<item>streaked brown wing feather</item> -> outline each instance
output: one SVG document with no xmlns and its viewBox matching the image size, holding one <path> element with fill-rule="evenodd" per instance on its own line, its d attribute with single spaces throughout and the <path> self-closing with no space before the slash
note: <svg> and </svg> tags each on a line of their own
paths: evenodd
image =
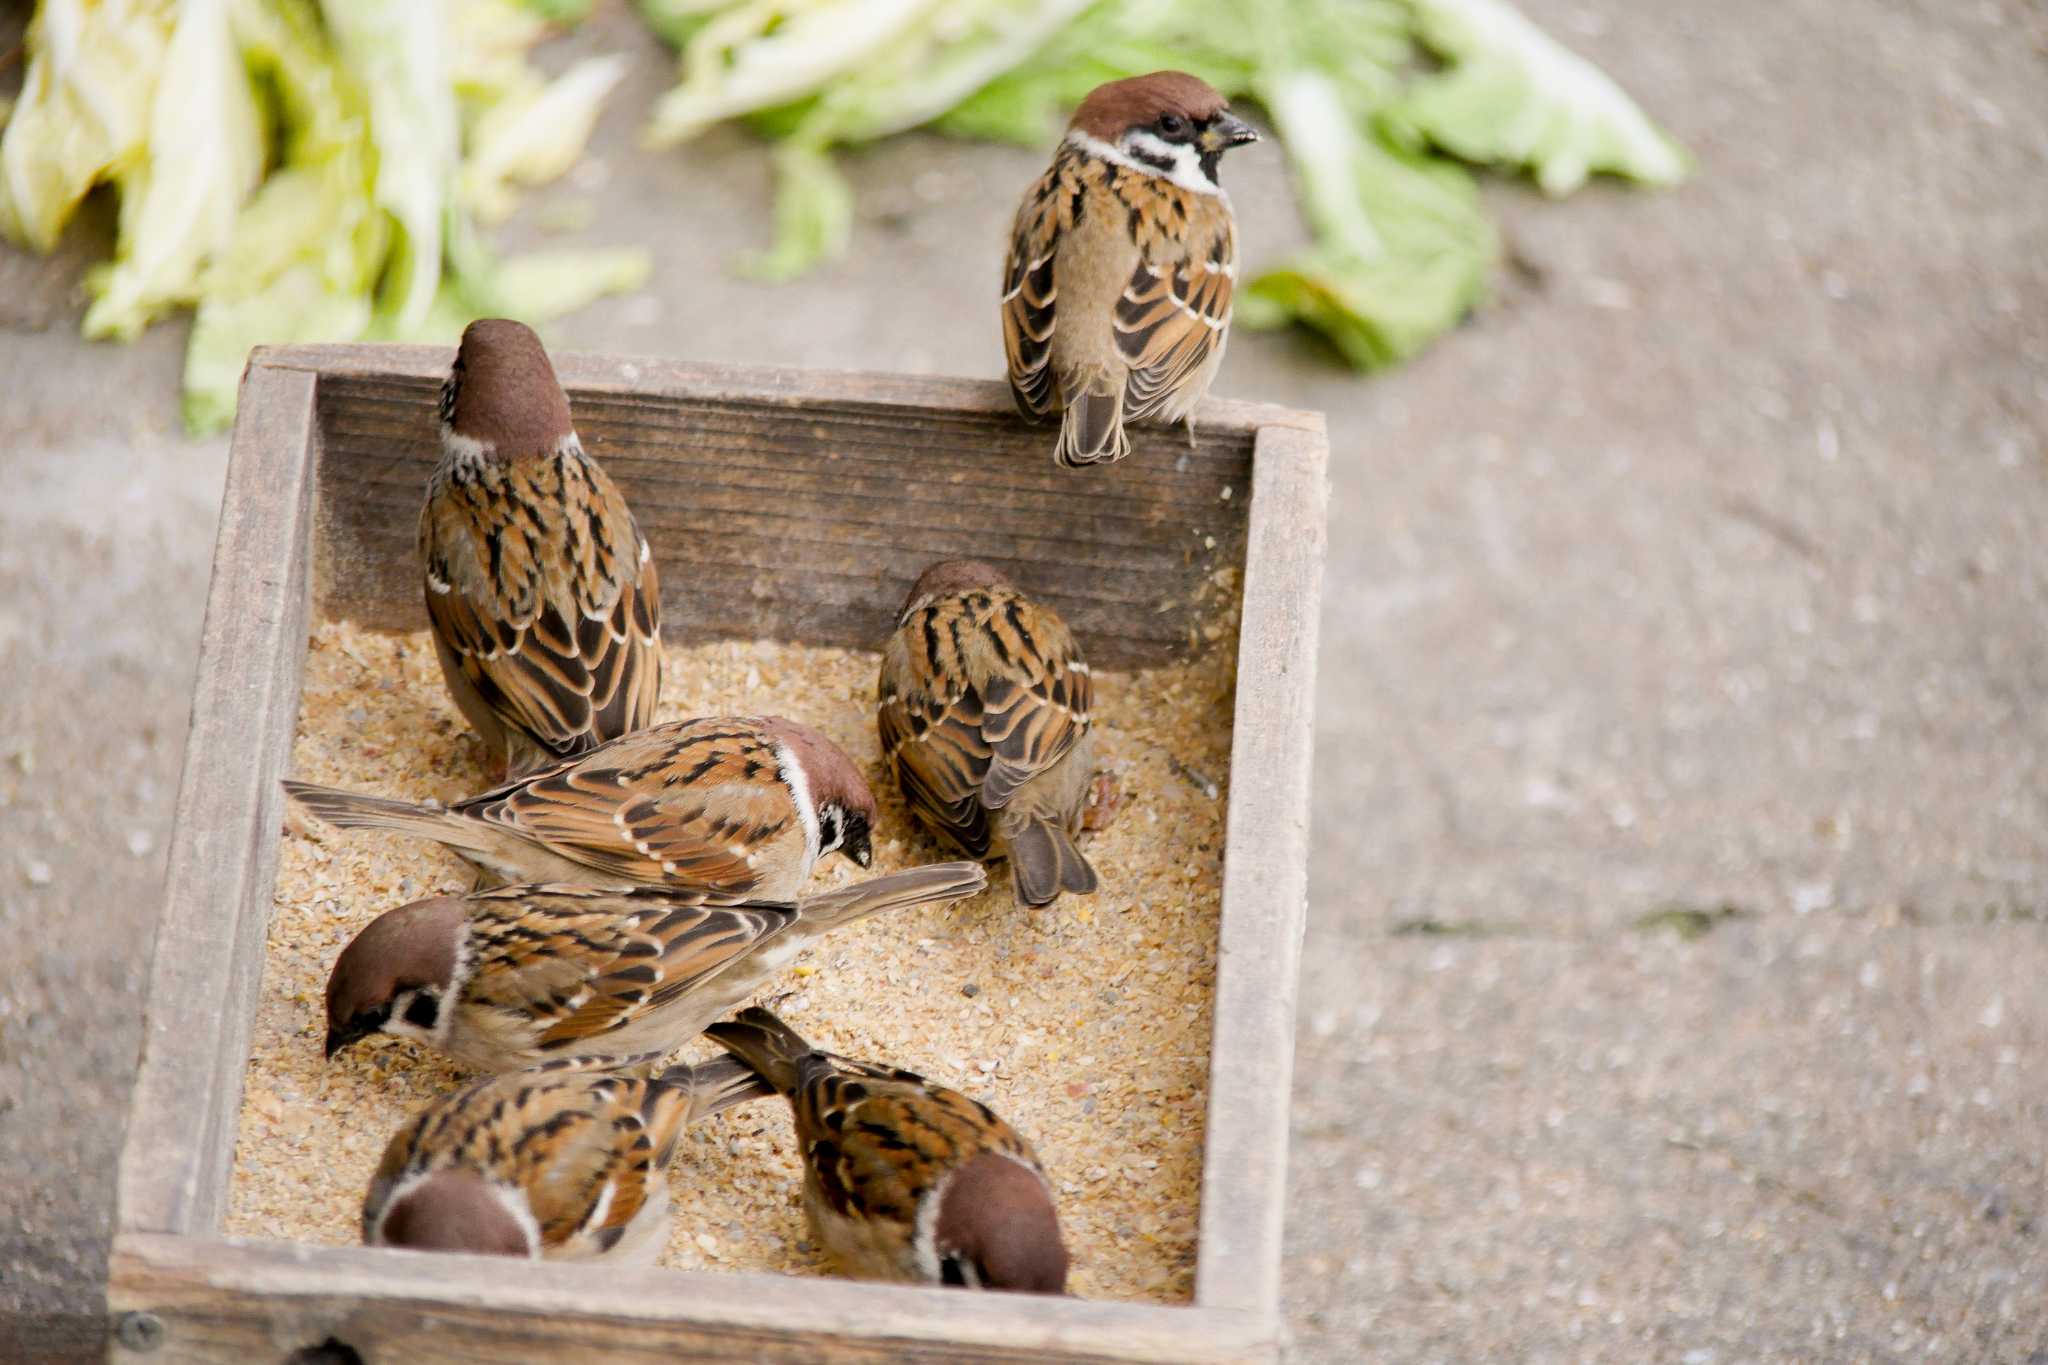
<svg viewBox="0 0 2048 1365">
<path fill-rule="evenodd" d="M 828 1067 L 816 1067 L 795 1099 L 799 1136 L 805 1147 L 808 1167 L 826 1204 L 840 1214 L 909 1224 L 914 1218 L 928 1179 L 985 1149 L 1014 1153 L 1036 1167 L 1036 1161 L 1022 1137 L 984 1105 L 946 1087 L 931 1084 L 914 1073 L 829 1056 Z"/>
<path fill-rule="evenodd" d="M 695 887 L 722 897 L 742 898 L 761 885 L 767 872 L 764 849 L 795 832 L 799 816 L 785 785 L 756 779 L 778 766 L 772 743 L 752 723 L 707 719 L 662 726 L 625 736 L 587 755 L 459 805 L 460 812 L 509 827 L 566 858 L 631 881 Z"/>
<path fill-rule="evenodd" d="M 616 1241 L 645 1203 L 660 1151 L 673 1137 L 687 1113 L 687 1099 L 644 1080 L 608 1076 L 599 1081 L 538 1092 L 527 1104 L 532 1110 L 513 1132 L 543 1131 L 545 1137 L 532 1143 L 533 1152 L 515 1158 L 530 1166 L 522 1184 L 546 1245 L 559 1245 L 580 1233 L 597 1238 L 601 1247 Z M 596 1216 L 609 1186 L 612 1193 L 600 1219 Z"/>
<path fill-rule="evenodd" d="M 885 655 L 878 729 L 883 751 L 912 810 L 971 856 L 981 859 L 990 852 L 993 830 L 978 797 L 993 756 L 982 735 L 980 698 L 970 691 L 953 700 L 935 691 L 934 679 L 948 675 L 939 671 L 928 656 L 913 664 L 910 650 L 926 651 L 928 636 L 914 629 L 894 636 Z"/>
<path fill-rule="evenodd" d="M 669 1088 L 622 1076 L 578 1074 L 618 1065 L 621 1059 L 598 1058 L 575 1061 L 484 1080 L 429 1106 L 388 1146 L 369 1199 L 374 1207 L 406 1173 L 455 1168 L 484 1171 L 525 1191 L 545 1248 L 560 1246 L 580 1231 L 614 1241 L 645 1202 L 649 1180 L 664 1143 L 671 1143 L 688 1113 L 688 1097 Z M 608 1184 L 614 1189 L 603 1221 L 588 1227 Z"/>
<path fill-rule="evenodd" d="M 1070 631 L 1057 615 L 1018 593 L 998 593 L 986 612 L 981 643 L 987 654 L 970 675 L 980 680 L 983 710 L 980 734 L 993 756 L 980 791 L 984 805 L 993 810 L 1007 806 L 1018 788 L 1059 762 L 1089 728 L 1092 685 Z"/>
<path fill-rule="evenodd" d="M 1166 192 L 1192 202 L 1184 235 L 1140 228 L 1141 259 L 1114 310 L 1113 323 L 1117 346 L 1131 368 L 1126 380 L 1125 407 L 1127 420 L 1148 418 L 1181 383 L 1199 370 L 1223 343 L 1232 311 L 1236 248 L 1229 213 L 1202 197 L 1169 187 Z"/>
<path fill-rule="evenodd" d="M 588 975 L 589 995 L 539 1037 L 542 1050 L 585 1042 L 604 1032 L 625 1026 L 677 999 L 794 921 L 795 907 L 720 908 L 702 905 L 636 913 L 605 947 L 613 954 Z"/>
<path fill-rule="evenodd" d="M 1055 258 L 1062 231 L 1060 206 L 1062 167 L 1056 162 L 1023 198 L 1014 222 L 1003 275 L 1002 322 L 1010 385 L 1020 410 L 1041 418 L 1057 410 L 1059 396 L 1050 364 L 1057 298 Z"/>
<path fill-rule="evenodd" d="M 651 557 L 622 497 L 603 470 L 574 450 L 550 455 L 467 467 L 436 477 L 422 516 L 420 537 L 430 623 L 484 703 L 507 724 L 552 753 L 572 755 L 651 721 L 659 682 L 658 584 Z"/>
</svg>

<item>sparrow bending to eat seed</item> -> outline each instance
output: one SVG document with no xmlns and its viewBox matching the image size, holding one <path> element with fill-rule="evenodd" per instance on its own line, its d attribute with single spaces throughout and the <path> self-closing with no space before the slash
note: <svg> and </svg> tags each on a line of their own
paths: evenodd
<svg viewBox="0 0 2048 1365">
<path fill-rule="evenodd" d="M 569 404 L 539 339 L 523 323 L 485 318 L 469 324 L 440 397 L 441 456 L 430 481 L 418 531 L 427 610 L 442 669 L 453 699 L 508 777 L 575 755 L 652 723 L 660 685 L 659 590 L 650 548 L 613 481 L 584 451 L 571 421 Z"/>
<path fill-rule="evenodd" d="M 622 1070 L 660 1060 L 651 1056 L 561 1062 L 477 1082 L 426 1105 L 389 1142 L 365 1198 L 362 1237 L 367 1245 L 547 1258 L 573 1258 L 608 1254 L 649 1261 L 661 1246 L 670 1201 L 667 1169 L 682 1130 L 692 1122 L 771 1092 L 748 1068 L 725 1059 L 699 1066 L 675 1066 L 650 1079 L 627 1076 Z"/>
<path fill-rule="evenodd" d="M 805 1204 L 814 1232 L 845 1273 L 858 1277 L 1053 1294 L 1064 1293 L 1068 1262 L 1049 1183 L 1026 1141 L 983 1104 L 903 1070 L 855 1061 L 814 1049 L 773 1013 L 752 1007 L 730 1022 L 713 1024 L 704 1031 L 791 1101 L 803 1161 Z"/>
<path fill-rule="evenodd" d="M 951 560 L 928 567 L 912 588 L 884 650 L 878 690 L 878 727 L 883 754 L 916 817 L 945 841 L 976 859 L 1007 856 L 1012 866 L 1016 900 L 1027 908 L 1050 904 L 1064 891 L 1087 895 L 1098 888 L 1097 874 L 1076 845 L 1092 777 L 1090 723 L 1092 676 L 1064 622 L 1050 609 L 1021 594 L 996 568 L 973 560 Z"/>
<path fill-rule="evenodd" d="M 836 744 L 808 726 L 781 717 L 693 719 L 649 727 L 451 807 L 413 804 L 287 780 L 285 790 L 309 812 L 341 828 L 382 829 L 441 842 L 500 882 L 554 882 L 602 886 L 669 885 L 697 889 L 724 901 L 794 901 L 819 859 L 835 850 L 868 867 L 876 803 L 862 773 Z"/>
<path fill-rule="evenodd" d="M 326 1056 L 379 1032 L 412 1039 L 477 1069 L 500 1071 L 532 1066 L 554 1057 L 671 1051 L 748 997 L 787 966 L 808 942 L 873 913 L 961 899 L 987 887 L 986 874 L 977 863 L 955 862 L 919 867 L 792 903 L 713 904 L 701 893 L 656 886 L 617 890 L 561 885 L 519 886 L 422 900 L 388 911 L 366 926 L 339 955 L 326 992 Z"/>
<path fill-rule="evenodd" d="M 1194 409 L 1211 385 L 1225 349 L 1238 259 L 1232 208 L 1216 177 L 1223 152 L 1258 139 L 1211 86 L 1183 72 L 1163 71 L 1101 85 L 1080 104 L 1049 168 L 1019 205 L 1005 266 L 1001 309 L 1010 385 L 1021 412 L 1033 420 L 1064 412 L 1055 459 L 1064 466 L 1120 460 L 1130 451 L 1126 422 L 1192 423 Z"/>
</svg>

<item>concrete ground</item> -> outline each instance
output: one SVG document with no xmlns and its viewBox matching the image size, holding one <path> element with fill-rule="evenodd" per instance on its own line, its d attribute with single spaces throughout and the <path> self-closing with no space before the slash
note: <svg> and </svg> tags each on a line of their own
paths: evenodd
<svg viewBox="0 0 2048 1365">
<path fill-rule="evenodd" d="M 1399 373 L 1358 381 L 1302 337 L 1239 337 L 1218 389 L 1329 410 L 1334 456 L 1311 924 L 1301 995 L 1286 1306 L 1296 1360 L 2048 1361 L 2048 938 L 2048 18 L 2029 0 L 1733 0 L 1718 6 L 1524 0 L 1533 16 L 1620 78 L 1700 157 L 1696 183 L 1664 196 L 1598 188 L 1558 205 L 1506 184 L 1490 192 L 1516 259 L 1490 309 Z M 104 1240 L 225 451 L 174 431 L 179 327 L 121 351 L 75 340 L 77 248 L 53 265 L 0 254 L 0 473 L 0 1088 L 0 1311 L 0 1356 L 50 1360 L 95 1349 Z M 562 345 L 726 360 L 997 374 L 993 281 L 1009 204 L 1038 156 L 914 137 L 847 160 L 861 188 L 859 255 L 780 291 L 734 280 L 717 267 L 767 231 L 766 163 L 739 133 L 659 156 L 633 149 L 633 116 L 665 82 L 662 58 L 615 8 L 576 43 L 630 47 L 642 58 L 601 132 L 599 157 L 552 197 L 603 200 L 591 238 L 652 244 L 660 273 L 647 296 L 599 305 L 555 329 Z M 1252 266 L 1298 235 L 1279 158 L 1255 149 L 1230 171 Z"/>
</svg>

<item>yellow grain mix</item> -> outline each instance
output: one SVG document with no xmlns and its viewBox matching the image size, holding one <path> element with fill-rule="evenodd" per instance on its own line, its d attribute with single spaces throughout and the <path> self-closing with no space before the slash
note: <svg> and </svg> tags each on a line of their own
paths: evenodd
<svg viewBox="0 0 2048 1365">
<path fill-rule="evenodd" d="M 1124 803 L 1110 827 L 1083 840 L 1103 882 L 1098 894 L 1032 913 L 1016 908 L 1000 867 L 987 894 L 951 907 L 880 915 L 816 943 L 763 997 L 821 1047 L 913 1069 L 988 1103 L 1031 1139 L 1054 1182 L 1074 1265 L 1071 1288 L 1082 1296 L 1173 1303 L 1191 1298 L 1219 904 L 1234 663 L 1226 646 L 1188 664 L 1095 676 L 1098 755 L 1120 783 Z M 377 913 L 415 898 L 470 887 L 474 871 L 440 847 L 388 835 L 336 831 L 292 813 L 287 817 L 226 1223 L 229 1234 L 328 1244 L 356 1241 L 361 1197 L 386 1140 L 411 1112 L 465 1078 L 442 1058 L 393 1039 L 360 1045 L 328 1065 L 322 1058 L 324 982 L 339 949 Z M 308 781 L 414 799 L 456 800 L 486 785 L 481 750 L 448 699 L 429 639 L 324 623 L 312 636 L 292 771 Z M 784 713 L 820 727 L 865 766 L 881 807 L 874 842 L 876 874 L 951 855 L 911 825 L 895 784 L 883 774 L 873 720 L 877 654 L 771 643 L 722 642 L 667 650 L 662 719 L 733 713 Z M 804 1227 L 792 1128 L 786 1103 L 761 1100 L 688 1130 L 670 1174 L 676 1210 L 662 1264 L 672 1267 L 826 1273 Z M 867 874 L 835 856 L 813 878 L 820 891 Z M 695 1039 L 684 1056 L 714 1056 L 716 1048 Z"/>
</svg>

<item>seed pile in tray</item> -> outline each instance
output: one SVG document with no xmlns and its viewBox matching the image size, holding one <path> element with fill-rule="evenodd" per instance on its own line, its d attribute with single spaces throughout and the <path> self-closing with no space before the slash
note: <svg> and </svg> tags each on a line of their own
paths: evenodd
<svg viewBox="0 0 2048 1365">
<path fill-rule="evenodd" d="M 1054 1183 L 1073 1266 L 1069 1289 L 1085 1297 L 1179 1303 L 1192 1296 L 1234 678 L 1229 632 L 1236 573 L 1221 569 L 1208 592 L 1222 603 L 1211 637 L 1224 640 L 1195 661 L 1135 673 L 1096 672 L 1097 763 L 1113 772 L 1123 800 L 1111 824 L 1082 842 L 1102 881 L 1100 892 L 1029 913 L 1013 904 L 1006 867 L 993 867 L 990 890 L 958 905 L 880 914 L 817 942 L 761 997 L 821 1048 L 907 1067 L 991 1105 L 1032 1142 Z M 288 813 L 232 1179 L 228 1234 L 327 1244 L 356 1243 L 363 1194 L 386 1141 L 411 1112 L 467 1079 L 441 1056 L 383 1039 L 323 1062 L 323 991 L 335 955 L 376 914 L 414 898 L 470 887 L 474 869 L 439 847 L 395 836 L 337 830 Z M 311 782 L 411 799 L 459 800 L 488 786 L 481 747 L 449 699 L 428 634 L 393 635 L 330 622 L 315 630 L 307 660 L 292 774 Z M 877 654 L 764 641 L 668 647 L 659 720 L 733 713 L 786 713 L 821 729 L 863 765 L 880 805 L 871 871 L 827 859 L 810 890 L 953 856 L 912 825 L 895 784 L 882 770 L 873 717 Z M 828 1274 L 805 1226 L 789 1105 L 769 1098 L 686 1128 L 670 1175 L 675 1207 L 663 1266 Z M 720 1054 L 701 1038 L 681 1049 L 693 1061 Z"/>
</svg>

